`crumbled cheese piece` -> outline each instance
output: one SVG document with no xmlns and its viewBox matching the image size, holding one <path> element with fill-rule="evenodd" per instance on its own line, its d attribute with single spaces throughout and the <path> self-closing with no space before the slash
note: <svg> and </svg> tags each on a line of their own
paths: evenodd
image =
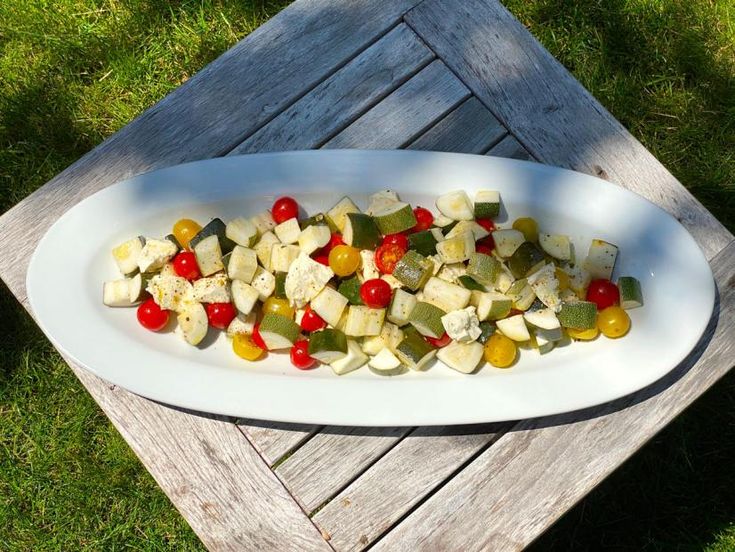
<svg viewBox="0 0 735 552">
<path fill-rule="evenodd" d="M 328 267 L 312 259 L 303 252 L 297 258 L 290 266 L 285 281 L 284 288 L 286 296 L 289 300 L 290 304 L 300 308 L 304 306 L 320 292 L 334 275 L 334 272 Z"/>
<path fill-rule="evenodd" d="M 479 326 L 479 320 L 474 306 L 470 306 L 463 309 L 453 311 L 448 313 L 441 317 L 442 323 L 449 337 L 460 342 L 470 342 L 475 340 L 480 336 L 482 332 Z"/>
<path fill-rule="evenodd" d="M 457 283 L 459 276 L 466 275 L 466 267 L 464 263 L 454 263 L 450 264 L 445 264 L 438 272 L 436 276 L 441 279 L 448 282 L 453 283 Z"/>
<path fill-rule="evenodd" d="M 231 301 L 231 296 L 229 286 L 228 278 L 224 273 L 220 273 L 213 276 L 199 279 L 193 283 L 193 299 L 199 302 L 212 303 L 226 303 Z"/>
<path fill-rule="evenodd" d="M 162 275 L 156 275 L 148 282 L 147 289 L 156 304 L 163 309 L 177 311 L 181 310 L 184 306 L 186 302 L 193 300 L 193 288 L 190 282 L 183 278 L 178 276 Z"/>
<path fill-rule="evenodd" d="M 259 294 L 259 299 L 264 302 L 267 298 L 271 296 L 275 290 L 275 276 L 271 273 L 261 267 L 258 267 L 250 284 Z"/>
<path fill-rule="evenodd" d="M 138 258 L 138 265 L 140 272 L 149 272 L 157 270 L 161 268 L 177 254 L 177 246 L 168 240 L 147 239 L 145 244 L 142 249 Z"/>
</svg>

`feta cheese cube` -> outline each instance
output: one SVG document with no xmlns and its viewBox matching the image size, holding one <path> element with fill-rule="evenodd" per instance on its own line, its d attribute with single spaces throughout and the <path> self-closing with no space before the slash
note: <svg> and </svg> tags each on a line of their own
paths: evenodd
<svg viewBox="0 0 735 552">
<path fill-rule="evenodd" d="M 231 301 L 230 289 L 227 275 L 220 273 L 213 276 L 198 279 L 193 284 L 193 298 L 195 301 L 209 303 L 223 303 Z"/>
<path fill-rule="evenodd" d="M 161 268 L 177 254 L 177 246 L 168 240 L 147 239 L 145 244 L 142 249 L 138 258 L 138 267 L 141 273 L 154 271 Z"/>
<path fill-rule="evenodd" d="M 479 326 L 479 320 L 474 306 L 470 306 L 463 309 L 453 311 L 448 313 L 441 317 L 442 323 L 449 337 L 460 342 L 469 342 L 474 341 L 480 336 L 482 332 Z"/>
<path fill-rule="evenodd" d="M 328 267 L 312 259 L 306 254 L 302 252 L 290 266 L 285 279 L 284 288 L 285 293 L 291 305 L 301 308 L 314 298 L 325 286 L 334 275 L 334 272 Z"/>
</svg>

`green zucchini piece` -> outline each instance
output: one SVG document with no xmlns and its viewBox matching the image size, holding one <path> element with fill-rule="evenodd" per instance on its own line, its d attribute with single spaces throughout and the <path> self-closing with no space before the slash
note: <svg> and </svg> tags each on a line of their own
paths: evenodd
<svg viewBox="0 0 735 552">
<path fill-rule="evenodd" d="M 561 309 L 557 314 L 560 323 L 563 327 L 582 330 L 593 328 L 596 324 L 597 312 L 597 308 L 595 303 L 586 301 L 576 301 L 578 302 L 563 303 Z"/>
<path fill-rule="evenodd" d="M 636 278 L 629 276 L 620 276 L 617 281 L 620 297 L 620 306 L 624 309 L 630 309 L 642 306 L 643 304 L 643 300 L 640 282 Z"/>
<path fill-rule="evenodd" d="M 466 275 L 462 275 L 458 277 L 458 281 L 467 289 L 474 291 L 479 291 L 483 292 L 486 291 L 485 286 L 477 282 L 472 276 Z"/>
<path fill-rule="evenodd" d="M 411 325 L 414 327 L 423 335 L 434 338 L 439 338 L 444 334 L 445 330 L 441 318 L 447 313 L 438 307 L 429 303 L 419 301 L 412 310 L 408 318 Z"/>
<path fill-rule="evenodd" d="M 475 252 L 470 254 L 469 262 L 467 268 L 467 275 L 471 277 L 481 284 L 488 286 L 493 286 L 501 269 L 501 263 L 492 256 Z"/>
<path fill-rule="evenodd" d="M 212 235 L 217 235 L 222 253 L 225 254 L 230 252 L 234 247 L 237 244 L 226 236 L 226 226 L 222 220 L 218 218 L 214 218 L 191 239 L 189 245 L 191 249 L 194 249 L 199 242 Z"/>
<path fill-rule="evenodd" d="M 405 286 L 413 291 L 417 290 L 424 286 L 431 276 L 433 272 L 433 265 L 432 261 L 415 251 L 409 249 L 396 264 L 392 275 Z"/>
<path fill-rule="evenodd" d="M 420 370 L 430 360 L 436 355 L 436 349 L 414 328 L 410 326 L 404 330 L 404 338 L 398 345 L 396 351 L 396 355 L 403 364 L 414 370 Z"/>
<path fill-rule="evenodd" d="M 360 213 L 360 210 L 349 197 L 345 196 L 327 212 L 326 217 L 330 226 L 336 228 L 339 232 L 343 232 L 346 222 L 346 217 L 348 213 Z"/>
<path fill-rule="evenodd" d="M 323 213 L 318 213 L 314 215 L 305 219 L 300 220 L 299 224 L 302 230 L 307 228 L 308 226 L 317 225 L 328 225 L 326 217 Z"/>
<path fill-rule="evenodd" d="M 532 243 L 527 241 L 522 243 L 508 259 L 508 267 L 515 278 L 523 278 L 528 274 L 533 272 L 537 268 L 539 264 L 545 263 L 545 259 L 543 253 Z"/>
<path fill-rule="evenodd" d="M 283 315 L 272 313 L 266 313 L 260 323 L 259 332 L 268 349 L 268 350 L 283 349 L 291 347 L 298 337 L 300 332 L 300 327 L 291 319 Z"/>
<path fill-rule="evenodd" d="M 364 305 L 360 295 L 360 290 L 361 284 L 357 276 L 350 277 L 352 278 L 344 280 L 339 284 L 338 289 L 339 292 L 348 299 L 350 305 Z"/>
<path fill-rule="evenodd" d="M 425 230 L 408 235 L 409 245 L 409 249 L 414 250 L 421 254 L 421 255 L 428 256 L 432 255 L 436 253 L 436 246 L 438 242 L 433 233 L 429 230 Z"/>
<path fill-rule="evenodd" d="M 374 250 L 379 244 L 381 239 L 379 230 L 373 218 L 369 215 L 362 213 L 348 213 L 346 214 L 343 238 L 346 244 L 359 249 L 367 249 Z"/>
<path fill-rule="evenodd" d="M 491 323 L 487 321 L 482 321 L 479 325 L 481 333 L 477 340 L 480 343 L 484 345 L 488 340 L 495 332 L 495 326 Z"/>
<path fill-rule="evenodd" d="M 348 351 L 347 339 L 345 334 L 341 331 L 336 329 L 327 328 L 310 334 L 308 349 L 309 355 L 324 363 L 329 364 L 346 356 Z"/>
<path fill-rule="evenodd" d="M 275 280 L 275 289 L 273 295 L 275 298 L 284 299 L 287 297 L 285 291 L 285 285 L 286 277 L 289 273 L 281 271 L 274 274 Z"/>
<path fill-rule="evenodd" d="M 474 205 L 474 215 L 476 219 L 494 218 L 498 216 L 500 211 L 500 195 L 498 191 L 482 190 L 476 193 Z"/>
<path fill-rule="evenodd" d="M 417 222 L 413 210 L 409 204 L 401 202 L 396 202 L 385 207 L 374 215 L 375 221 L 381 233 L 384 235 L 394 234 L 408 230 L 414 227 Z"/>
</svg>

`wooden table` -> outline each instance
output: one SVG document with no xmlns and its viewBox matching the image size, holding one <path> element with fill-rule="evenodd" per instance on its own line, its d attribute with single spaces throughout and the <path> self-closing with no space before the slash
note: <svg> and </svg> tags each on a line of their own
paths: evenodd
<svg viewBox="0 0 735 552">
<path fill-rule="evenodd" d="M 25 275 L 29 256 L 41 235 L 64 211 L 95 191 L 132 175 L 191 160 L 252 152 L 328 147 L 433 149 L 531 159 L 600 176 L 643 195 L 676 216 L 695 238 L 710 261 L 719 288 L 718 303 L 706 336 L 687 361 L 649 388 L 615 402 L 566 415 L 475 427 L 387 428 L 313 427 L 221 418 L 169 408 L 128 393 L 70 364 L 74 371 L 207 547 L 214 550 L 361 550 L 489 550 L 520 549 L 534 539 L 729 370 L 735 356 L 735 243 L 731 234 L 545 50 L 496 0 L 399 0 L 300 0 L 268 22 L 150 109 L 0 218 L 4 239 L 0 241 L 0 275 L 26 309 Z"/>
</svg>

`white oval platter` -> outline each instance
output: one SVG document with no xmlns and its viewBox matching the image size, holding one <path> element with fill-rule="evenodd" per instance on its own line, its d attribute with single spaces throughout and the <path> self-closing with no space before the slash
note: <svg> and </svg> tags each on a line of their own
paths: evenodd
<svg viewBox="0 0 735 552">
<path fill-rule="evenodd" d="M 461 424 L 521 419 L 571 411 L 610 401 L 640 389 L 662 377 L 686 357 L 702 336 L 713 310 L 715 289 L 711 269 L 692 237 L 673 217 L 640 196 L 595 177 L 533 163 L 481 156 L 427 152 L 335 150 L 249 155 L 196 162 L 159 170 L 115 184 L 82 201 L 61 217 L 42 238 L 31 260 L 27 278 L 28 298 L 40 326 L 56 347 L 92 373 L 143 396 L 179 407 L 226 415 L 289 422 L 370 426 Z M 309 214 L 326 210 L 345 194 L 365 208 L 369 193 L 388 188 L 398 191 L 403 200 L 433 209 L 436 196 L 451 190 L 499 189 L 504 207 L 497 222 L 508 225 L 517 216 L 534 216 L 545 232 L 570 234 L 582 256 L 591 238 L 601 238 L 620 246 L 615 275 L 633 275 L 641 281 L 645 307 L 631 310 L 632 330 L 622 339 L 569 344 L 542 356 L 536 350 L 523 350 L 517 364 L 506 371 L 486 366 L 467 376 L 436 362 L 428 371 L 381 378 L 364 368 L 344 376 L 335 376 L 327 365 L 307 372 L 292 368 L 287 354 L 270 354 L 264 360 L 251 364 L 236 357 L 223 333 L 200 348 L 188 346 L 179 335 L 150 333 L 138 325 L 134 309 L 110 309 L 101 304 L 102 281 L 119 277 L 109 250 L 134 235 L 164 236 L 176 219 L 189 216 L 204 223 L 216 216 L 226 219 L 262 212 L 280 195 L 293 195 Z"/>
</svg>

